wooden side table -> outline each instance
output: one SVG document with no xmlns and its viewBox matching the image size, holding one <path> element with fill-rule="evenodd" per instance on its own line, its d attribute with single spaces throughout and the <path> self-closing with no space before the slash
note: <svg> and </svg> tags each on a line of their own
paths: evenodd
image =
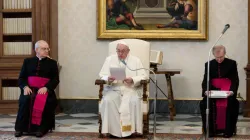
<svg viewBox="0 0 250 140">
<path fill-rule="evenodd" d="M 174 116 L 176 116 L 176 112 L 174 102 L 174 98 L 173 91 L 172 87 L 171 76 L 174 76 L 176 74 L 180 74 L 181 72 L 181 70 L 179 69 L 158 69 L 154 71 L 156 75 L 157 74 L 164 74 L 166 78 L 167 83 L 168 97 L 168 104 L 170 115 L 170 120 L 172 121 L 174 120 Z"/>
</svg>

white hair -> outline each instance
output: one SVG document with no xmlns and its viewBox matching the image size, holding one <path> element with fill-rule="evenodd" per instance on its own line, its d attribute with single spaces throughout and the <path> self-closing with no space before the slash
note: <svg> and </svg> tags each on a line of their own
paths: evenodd
<svg viewBox="0 0 250 140">
<path fill-rule="evenodd" d="M 216 45 L 215 47 L 214 45 L 212 52 L 213 50 L 213 54 L 215 49 L 217 47 L 222 47 L 224 50 L 225 55 L 226 53 L 226 47 L 222 45 Z"/>
<path fill-rule="evenodd" d="M 40 47 L 39 42 L 38 40 L 35 44 L 35 50 Z"/>
<path fill-rule="evenodd" d="M 41 42 L 42 43 L 46 43 L 47 45 L 47 42 L 43 40 L 40 40 L 36 42 L 35 45 L 35 50 L 40 47 Z"/>
</svg>

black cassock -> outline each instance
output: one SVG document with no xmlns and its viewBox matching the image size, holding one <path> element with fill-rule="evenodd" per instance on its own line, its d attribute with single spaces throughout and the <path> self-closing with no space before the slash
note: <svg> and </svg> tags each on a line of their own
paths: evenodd
<svg viewBox="0 0 250 140">
<path fill-rule="evenodd" d="M 21 90 L 21 94 L 19 98 L 19 107 L 18 114 L 16 119 L 15 128 L 16 131 L 27 132 L 40 132 L 45 133 L 55 127 L 55 109 L 57 105 L 57 99 L 54 90 L 57 86 L 59 83 L 59 77 L 57 63 L 56 61 L 49 58 L 44 58 L 40 60 L 36 57 L 31 57 L 33 58 L 29 58 L 25 59 L 19 76 L 19 80 L 18 83 Z M 34 104 L 34 100 L 36 96 L 38 89 L 39 88 L 32 88 L 30 87 L 33 92 L 31 95 L 24 95 L 24 90 L 22 89 L 26 86 L 29 86 L 27 80 L 29 76 L 36 76 L 49 79 L 49 81 L 45 86 L 48 90 L 48 94 L 43 113 L 42 114 L 42 120 L 40 125 L 35 125 L 31 123 L 31 120 L 32 108 Z"/>
<path fill-rule="evenodd" d="M 210 89 L 208 90 L 221 90 L 216 88 L 211 84 L 212 79 L 221 78 L 228 78 L 231 82 L 230 91 L 234 92 L 233 96 L 229 96 L 227 100 L 226 116 L 225 129 L 223 130 L 218 130 L 216 127 L 216 99 L 210 99 L 209 106 L 210 106 L 209 115 L 209 132 L 210 136 L 213 136 L 219 133 L 223 133 L 224 135 L 229 137 L 233 135 L 236 130 L 236 125 L 238 117 L 239 107 L 239 103 L 237 99 L 236 99 L 239 82 L 237 67 L 237 65 L 236 61 L 227 58 L 226 57 L 222 63 L 218 63 L 215 59 L 210 61 Z M 206 117 L 207 99 L 207 95 L 206 97 L 205 92 L 207 89 L 207 62 L 205 65 L 205 72 L 202 84 L 202 95 L 203 99 L 200 103 L 200 107 L 203 125 L 203 129 L 206 134 Z"/>
</svg>

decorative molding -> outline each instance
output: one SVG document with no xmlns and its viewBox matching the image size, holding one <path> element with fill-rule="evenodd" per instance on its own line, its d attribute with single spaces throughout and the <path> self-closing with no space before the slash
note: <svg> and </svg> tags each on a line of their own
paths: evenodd
<svg viewBox="0 0 250 140">
<path fill-rule="evenodd" d="M 250 117 L 250 21 L 248 20 L 248 63 L 246 67 L 244 68 L 246 72 L 246 104 L 244 110 L 244 117 Z M 248 2 L 248 18 L 249 20 L 250 18 L 250 2 Z"/>
<path fill-rule="evenodd" d="M 60 100 L 59 104 L 61 109 L 65 113 L 98 113 L 99 102 L 98 99 L 94 100 L 90 100 L 86 99 L 88 100 Z M 199 105 L 200 101 L 198 100 L 175 100 L 175 104 L 176 114 L 198 114 L 200 113 L 200 109 Z M 168 102 L 167 100 L 158 100 L 157 103 L 157 113 L 169 113 Z M 149 100 L 149 105 L 148 103 L 149 110 L 149 114 L 153 114 L 153 110 L 154 102 L 153 100 Z M 240 101 L 240 107 L 239 111 L 241 115 L 242 112 L 243 114 L 244 102 Z"/>
<path fill-rule="evenodd" d="M 69 97 L 61 97 L 60 95 L 59 99 L 66 100 L 99 100 L 99 99 L 97 96 L 96 98 L 92 97 L 71 97 L 73 98 Z M 202 100 L 202 98 L 175 98 L 177 99 L 173 99 L 176 100 Z M 166 98 L 159 98 L 156 100 L 169 100 Z M 147 98 L 150 100 L 154 100 L 154 98 Z"/>
</svg>

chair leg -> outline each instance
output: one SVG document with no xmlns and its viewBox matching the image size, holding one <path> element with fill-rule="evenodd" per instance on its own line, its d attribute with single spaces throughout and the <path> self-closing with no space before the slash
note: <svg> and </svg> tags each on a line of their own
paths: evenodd
<svg viewBox="0 0 250 140">
<path fill-rule="evenodd" d="M 104 135 L 101 133 L 100 132 L 98 137 L 100 138 L 104 138 Z"/>
<path fill-rule="evenodd" d="M 165 74 L 165 76 L 167 83 L 168 97 L 168 104 L 170 115 L 170 120 L 172 121 L 174 120 L 174 116 L 176 115 L 174 104 L 173 89 L 172 91 L 171 76 L 169 74 Z"/>
<path fill-rule="evenodd" d="M 102 129 L 102 123 L 101 114 L 99 114 L 99 121 L 98 119 L 99 127 L 99 138 L 103 138 L 104 136 L 101 131 Z"/>
<path fill-rule="evenodd" d="M 143 137 L 146 138 L 149 133 L 149 123 L 148 114 L 143 114 Z"/>
</svg>

